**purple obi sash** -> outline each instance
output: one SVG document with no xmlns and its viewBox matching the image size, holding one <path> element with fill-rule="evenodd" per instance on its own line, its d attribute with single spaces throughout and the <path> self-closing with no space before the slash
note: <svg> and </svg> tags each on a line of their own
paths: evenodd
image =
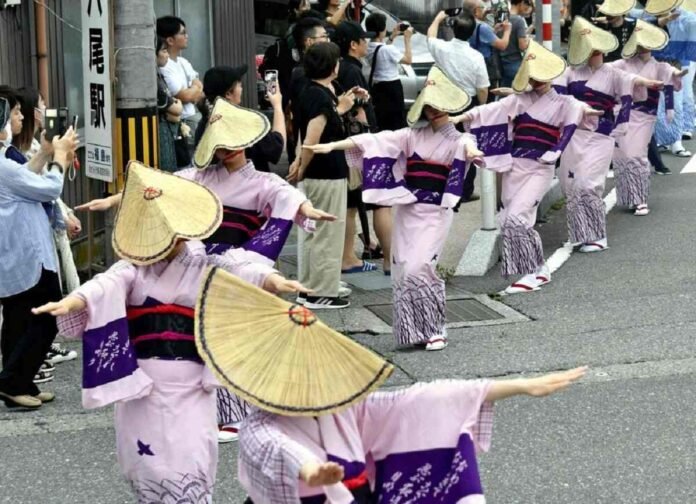
<svg viewBox="0 0 696 504">
<path fill-rule="evenodd" d="M 155 301 L 142 306 L 127 308 L 127 314 L 129 337 L 138 359 L 148 359 L 155 358 L 167 360 L 188 360 L 201 363 L 195 344 L 194 329 L 194 309 L 174 304 L 162 304 Z"/>
<path fill-rule="evenodd" d="M 599 118 L 599 123 L 596 132 L 607 136 L 611 134 L 615 127 L 618 121 L 614 113 L 614 108 L 617 104 L 616 99 L 612 96 L 600 92 L 592 89 L 586 86 L 586 81 L 576 81 L 568 84 L 568 92 L 577 99 L 588 104 L 590 106 L 595 109 L 604 111 L 604 115 Z M 628 97 L 629 103 L 628 102 L 630 112 L 630 97 Z M 622 99 L 622 106 L 624 104 Z"/>
<path fill-rule="evenodd" d="M 545 152 L 556 149 L 561 136 L 560 128 L 534 119 L 525 113 L 516 117 L 514 121 L 513 128 L 514 133 L 513 138 L 512 156 L 517 158 L 536 159 L 543 155 Z"/>
<path fill-rule="evenodd" d="M 405 182 L 406 188 L 412 192 L 418 199 L 419 203 L 427 203 L 440 205 L 442 201 L 442 197 L 446 189 L 450 172 L 450 167 L 442 164 L 423 160 L 419 158 L 413 157 L 407 161 L 407 166 L 405 176 Z"/>
<path fill-rule="evenodd" d="M 255 211 L 236 208 L 227 206 L 223 206 L 223 220 L 218 229 L 208 238 L 202 241 L 206 244 L 206 253 L 222 253 L 231 248 L 237 248 L 242 246 L 253 237 L 257 234 L 266 221 L 266 217 Z"/>
<path fill-rule="evenodd" d="M 659 90 L 651 89 L 647 89 L 647 100 L 639 102 L 633 102 L 632 109 L 651 115 L 656 116 L 658 108 L 660 92 Z"/>
</svg>

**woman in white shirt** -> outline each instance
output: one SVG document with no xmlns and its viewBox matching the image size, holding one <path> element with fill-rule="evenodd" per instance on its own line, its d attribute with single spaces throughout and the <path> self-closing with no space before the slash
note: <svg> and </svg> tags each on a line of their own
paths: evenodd
<svg viewBox="0 0 696 504">
<path fill-rule="evenodd" d="M 404 92 L 399 76 L 399 64 L 412 64 L 411 38 L 414 32 L 412 27 L 408 27 L 404 32 L 399 31 L 402 26 L 397 25 L 389 38 L 386 37 L 386 16 L 381 13 L 371 13 L 365 21 L 367 31 L 378 33 L 377 37 L 369 43 L 367 56 L 368 68 L 370 69 L 369 84 L 379 130 L 396 130 L 406 127 L 404 104 Z M 404 36 L 404 52 L 398 49 L 392 43 L 402 32 Z"/>
</svg>

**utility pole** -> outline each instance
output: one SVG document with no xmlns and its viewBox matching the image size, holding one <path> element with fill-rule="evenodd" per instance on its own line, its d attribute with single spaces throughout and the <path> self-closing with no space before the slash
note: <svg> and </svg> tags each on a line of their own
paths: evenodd
<svg viewBox="0 0 696 504">
<path fill-rule="evenodd" d="M 111 194 L 123 189 L 125 167 L 130 160 L 136 159 L 149 166 L 158 167 L 159 160 L 158 124 L 156 103 L 157 95 L 157 74 L 155 48 L 155 14 L 153 0 L 113 0 L 114 30 L 115 50 L 114 54 L 116 102 L 114 133 L 115 182 L 108 187 Z M 105 236 L 106 263 L 108 267 L 114 261 L 111 237 L 113 231 L 114 213 L 112 210 L 107 217 Z"/>
</svg>

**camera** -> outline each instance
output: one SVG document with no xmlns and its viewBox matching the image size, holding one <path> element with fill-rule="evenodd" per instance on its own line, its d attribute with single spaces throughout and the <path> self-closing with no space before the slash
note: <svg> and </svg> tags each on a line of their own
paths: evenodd
<svg viewBox="0 0 696 504">
<path fill-rule="evenodd" d="M 400 32 L 404 32 L 410 28 L 410 24 L 406 22 L 402 22 L 398 24 L 398 28 Z"/>
<path fill-rule="evenodd" d="M 450 8 L 445 10 L 445 13 L 450 17 L 454 17 L 459 16 L 462 12 L 463 8 L 461 7 L 458 7 L 454 8 Z"/>
<path fill-rule="evenodd" d="M 499 2 L 494 5 L 494 20 L 496 24 L 504 22 L 509 20 L 509 13 L 508 8 L 506 2 Z"/>
<path fill-rule="evenodd" d="M 52 141 L 54 137 L 62 137 L 68 129 L 68 118 L 69 116 L 67 108 L 60 108 L 56 109 L 47 109 L 45 115 L 45 138 L 48 142 Z"/>
<path fill-rule="evenodd" d="M 355 109 L 363 107 L 368 103 L 368 100 L 366 100 L 362 98 L 355 98 L 354 100 L 354 104 L 353 108 Z"/>
</svg>

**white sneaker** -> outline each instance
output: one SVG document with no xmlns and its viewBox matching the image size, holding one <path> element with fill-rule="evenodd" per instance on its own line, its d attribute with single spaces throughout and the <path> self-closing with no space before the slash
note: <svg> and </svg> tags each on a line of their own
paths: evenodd
<svg viewBox="0 0 696 504">
<path fill-rule="evenodd" d="M 65 362 L 76 359 L 78 355 L 75 350 L 68 350 L 62 347 L 57 343 L 53 343 L 47 355 L 46 360 L 52 364 L 55 364 Z"/>
<path fill-rule="evenodd" d="M 607 238 L 603 238 L 594 242 L 588 243 L 583 244 L 579 250 L 579 252 L 584 253 L 591 253 L 603 251 L 609 248 L 608 245 Z"/>
<path fill-rule="evenodd" d="M 304 305 L 306 302 L 306 294 L 304 293 L 299 293 L 296 298 L 295 301 L 298 305 Z"/>
<path fill-rule="evenodd" d="M 539 282 L 538 287 L 548 284 L 551 280 L 551 274 L 548 266 L 544 263 L 535 274 L 536 278 Z"/>
<path fill-rule="evenodd" d="M 339 287 L 344 288 L 348 288 L 349 286 L 350 285 L 346 282 L 341 280 L 339 283 Z"/>
<path fill-rule="evenodd" d="M 649 209 L 647 204 L 642 204 L 637 206 L 634 212 L 634 215 L 639 216 L 645 216 L 649 214 L 650 213 L 650 209 Z"/>
<path fill-rule="evenodd" d="M 442 350 L 448 346 L 447 336 L 444 334 L 440 335 L 437 335 L 430 338 L 426 344 L 425 351 L 437 351 Z"/>
<path fill-rule="evenodd" d="M 338 297 L 341 298 L 345 298 L 349 297 L 352 293 L 352 289 L 348 287 L 339 286 L 338 293 Z"/>
<path fill-rule="evenodd" d="M 522 277 L 522 278 L 505 289 L 505 294 L 512 294 L 530 292 L 538 290 L 542 282 L 538 279 L 536 274 L 529 274 Z M 550 281 L 550 274 L 548 277 Z"/>
<path fill-rule="evenodd" d="M 218 443 L 223 444 L 235 441 L 238 439 L 239 424 L 236 423 L 231 425 L 227 425 L 219 427 L 218 434 Z"/>
</svg>

